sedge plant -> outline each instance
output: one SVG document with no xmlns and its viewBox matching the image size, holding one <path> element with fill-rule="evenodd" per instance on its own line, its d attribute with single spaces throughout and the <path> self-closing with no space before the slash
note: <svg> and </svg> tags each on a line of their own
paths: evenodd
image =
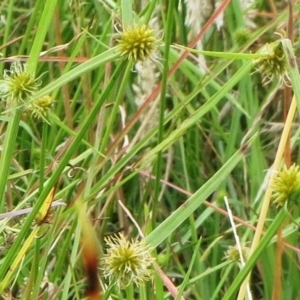
<svg viewBox="0 0 300 300">
<path fill-rule="evenodd" d="M 268 6 L 260 1 L 249 3 L 225 0 L 216 9 L 208 0 L 199 13 L 196 1 L 90 1 L 83 5 L 75 1 L 19 1 L 7 0 L 1 6 L 1 25 L 0 108 L 0 293 L 3 299 L 170 299 L 244 299 L 248 288 L 247 298 L 273 299 L 275 277 L 276 242 L 282 244 L 281 269 L 276 269 L 281 282 L 283 299 L 296 299 L 299 295 L 297 283 L 300 279 L 297 242 L 299 233 L 291 224 L 299 224 L 298 194 L 299 168 L 298 142 L 300 132 L 293 122 L 300 108 L 299 75 L 297 63 L 298 44 L 283 34 L 276 34 L 290 18 L 286 9 Z M 284 85 L 291 87 L 294 95 L 283 123 L 281 102 Z M 289 141 L 294 165 L 284 167 L 283 157 Z M 282 227 L 282 239 L 275 235 Z M 299 4 L 294 4 L 294 10 L 299 11 Z"/>
</svg>

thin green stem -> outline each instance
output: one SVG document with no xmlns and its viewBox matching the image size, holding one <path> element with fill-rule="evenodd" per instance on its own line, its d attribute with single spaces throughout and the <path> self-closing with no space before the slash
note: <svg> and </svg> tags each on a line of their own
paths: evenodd
<svg viewBox="0 0 300 300">
<path fill-rule="evenodd" d="M 45 4 L 44 5 L 44 9 L 41 17 L 39 21 L 38 28 L 31 50 L 29 59 L 28 64 L 28 72 L 34 74 L 38 63 L 38 59 L 48 30 L 53 17 L 54 10 L 56 6 L 57 0 L 47 0 Z"/>
<path fill-rule="evenodd" d="M 272 222 L 266 233 L 262 239 L 261 240 L 258 246 L 251 256 L 250 257 L 246 264 L 235 278 L 235 279 L 227 291 L 225 295 L 222 299 L 225 300 L 230 300 L 235 298 L 235 294 L 240 285 L 253 268 L 257 260 L 262 252 L 267 246 L 272 238 L 276 233 L 279 227 L 283 222 L 286 216 L 285 210 L 281 209 L 274 220 Z"/>
<path fill-rule="evenodd" d="M 16 146 L 16 140 L 18 132 L 19 123 L 21 115 L 21 111 L 17 109 L 13 111 L 13 112 L 9 121 L 5 136 L 2 153 L 0 160 L 0 168 L 1 172 L 0 177 L 0 211 L 3 211 L 4 203 L 4 194 L 7 184 L 7 180 L 8 178 L 11 161 L 14 154 L 15 144 Z"/>
<path fill-rule="evenodd" d="M 124 91 L 127 85 L 128 81 L 128 76 L 130 75 L 132 68 L 132 61 L 130 61 L 127 65 L 123 76 L 122 77 L 121 85 L 118 89 L 118 91 L 114 105 L 111 113 L 110 113 L 105 132 L 105 134 L 101 142 L 100 152 L 102 153 L 104 152 L 107 145 L 116 120 L 116 117 L 119 110 L 119 106 L 124 95 Z"/>
<path fill-rule="evenodd" d="M 132 5 L 132 1 L 130 0 L 121 0 L 122 16 L 122 23 L 123 29 L 127 29 L 129 27 L 133 26 L 133 20 Z"/>
<path fill-rule="evenodd" d="M 239 149 L 215 174 L 182 205 L 157 227 L 145 238 L 147 242 L 154 247 L 158 246 L 161 242 L 167 238 L 175 230 L 179 227 L 181 223 L 185 221 L 207 198 L 211 193 L 217 189 L 219 185 L 223 182 L 237 164 L 243 157 L 244 153 Z"/>
<path fill-rule="evenodd" d="M 171 36 L 173 24 L 173 12 L 175 5 L 175 0 L 170 0 L 168 7 L 168 12 L 166 26 L 166 31 L 164 53 L 164 59 L 162 78 L 162 84 L 160 96 L 159 119 L 158 134 L 157 143 L 160 144 L 164 137 L 164 121 L 166 106 L 166 100 L 167 86 L 169 67 L 169 57 L 171 40 Z M 152 210 L 152 225 L 154 229 L 156 225 L 156 219 L 158 211 L 158 203 L 161 184 L 160 182 L 162 171 L 162 151 L 158 151 L 157 155 L 155 172 L 156 176 L 155 184 L 154 189 L 154 196 Z"/>
<path fill-rule="evenodd" d="M 119 75 L 120 70 L 123 69 L 122 63 L 117 69 L 111 79 L 111 80 L 103 93 L 92 109 L 89 115 L 85 120 L 80 130 L 75 138 L 73 142 L 67 150 L 65 154 L 62 158 L 56 169 L 47 183 L 37 201 L 31 213 L 24 224 L 20 233 L 17 237 L 9 252 L 5 258 L 2 264 L 0 271 L 0 279 L 4 275 L 10 264 L 15 252 L 16 252 L 20 245 L 23 239 L 24 234 L 28 231 L 35 217 L 47 196 L 52 188 L 56 183 L 74 153 L 80 144 L 85 134 L 90 127 L 109 93 L 113 87 L 115 83 L 115 77 Z"/>
<path fill-rule="evenodd" d="M 201 54 L 207 56 L 214 57 L 231 59 L 236 60 L 252 60 L 263 57 L 263 53 L 238 53 L 226 52 L 210 51 L 198 50 L 187 47 L 180 45 L 174 44 L 173 43 L 172 48 L 181 50 L 185 50 L 191 53 Z"/>
<path fill-rule="evenodd" d="M 43 189 L 44 181 L 45 162 L 46 156 L 46 151 L 48 139 L 48 124 L 45 122 L 43 122 L 42 142 L 42 144 L 40 154 L 40 161 L 39 180 L 39 193 L 40 195 Z"/>
<path fill-rule="evenodd" d="M 127 286 L 126 289 L 126 299 L 131 300 L 135 299 L 134 298 L 134 292 L 133 285 L 131 284 Z"/>
</svg>

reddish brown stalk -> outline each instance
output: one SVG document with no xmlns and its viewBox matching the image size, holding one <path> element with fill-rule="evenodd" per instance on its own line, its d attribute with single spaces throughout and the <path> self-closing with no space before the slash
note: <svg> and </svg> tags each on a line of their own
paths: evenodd
<svg viewBox="0 0 300 300">
<path fill-rule="evenodd" d="M 158 264 L 154 262 L 154 264 L 153 264 L 157 273 L 158 273 L 164 284 L 174 298 L 179 294 L 179 292 L 177 288 L 167 275 L 162 271 Z M 180 300 L 184 300 L 186 299 L 182 296 L 181 295 Z"/>
<path fill-rule="evenodd" d="M 68 62 L 70 61 L 70 57 L 62 56 L 48 56 L 46 57 L 41 57 L 40 56 L 39 61 L 48 62 Z M 21 55 L 19 56 L 13 56 L 5 58 L 0 59 L 0 62 L 10 62 L 19 61 L 24 62 L 28 61 L 29 57 L 30 56 Z M 83 57 L 78 57 L 73 59 L 74 62 L 83 63 L 89 60 L 89 58 Z"/>
<path fill-rule="evenodd" d="M 72 112 L 70 104 L 70 95 L 68 86 L 67 84 L 62 86 L 63 100 L 64 106 L 64 110 L 66 117 L 66 122 L 69 128 L 73 130 L 73 119 Z M 61 33 L 61 23 L 58 6 L 56 8 L 54 12 L 54 26 L 56 42 L 58 45 L 62 45 L 63 41 Z M 61 61 L 59 63 L 59 68 L 62 74 L 63 74 L 65 67 L 65 62 Z M 57 51 L 59 56 L 64 56 L 64 51 L 65 50 L 61 49 Z"/>
<path fill-rule="evenodd" d="M 281 281 L 282 275 L 282 266 L 283 246 L 284 240 L 282 236 L 282 224 L 278 229 L 277 234 L 277 238 L 275 260 L 274 285 L 272 300 L 280 300 L 282 292 L 282 285 Z M 289 86 L 285 86 L 284 89 L 283 118 L 284 122 L 286 121 L 291 102 L 292 96 L 292 91 Z M 293 32 L 294 28 L 293 23 L 293 5 L 292 0 L 288 0 L 288 10 L 289 14 L 287 28 L 287 34 L 289 39 L 293 42 L 293 36 L 294 38 Z M 283 156 L 285 165 L 288 167 L 291 165 L 291 132 L 289 132 L 289 136 L 286 143 Z"/>
</svg>

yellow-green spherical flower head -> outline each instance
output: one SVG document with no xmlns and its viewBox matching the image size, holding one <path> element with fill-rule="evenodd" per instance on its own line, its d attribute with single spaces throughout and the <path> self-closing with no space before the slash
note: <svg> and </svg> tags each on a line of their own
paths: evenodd
<svg viewBox="0 0 300 300">
<path fill-rule="evenodd" d="M 150 58 L 153 53 L 157 48 L 157 41 L 158 41 L 154 35 L 153 30 L 149 28 L 149 27 L 145 25 L 140 26 L 128 27 L 121 33 L 121 38 L 117 40 L 119 44 L 118 46 L 118 50 L 122 56 L 128 59 L 134 59 L 134 61 L 142 61 L 148 58 Z"/>
<path fill-rule="evenodd" d="M 122 234 L 106 237 L 105 240 L 107 244 L 107 252 L 101 260 L 103 273 L 105 278 L 109 279 L 111 283 L 116 284 L 120 289 L 132 284 L 140 285 L 146 281 L 152 278 L 153 273 L 151 267 L 154 260 L 150 253 L 152 249 L 142 240 L 137 239 L 129 241 Z"/>
<path fill-rule="evenodd" d="M 27 108 L 28 111 L 31 111 L 33 116 L 38 118 L 42 118 L 46 116 L 47 111 L 49 111 L 53 101 L 52 97 L 48 95 L 43 96 L 43 97 L 33 100 Z"/>
<path fill-rule="evenodd" d="M 266 84 L 273 81 L 273 79 L 279 79 L 279 82 L 284 84 L 289 85 L 290 80 L 289 75 L 287 69 L 287 64 L 284 55 L 283 49 L 280 40 L 272 43 L 265 45 L 260 52 L 261 53 L 261 57 L 255 60 L 256 70 L 261 74 L 263 78 L 262 83 Z"/>
<path fill-rule="evenodd" d="M 236 245 L 234 246 L 230 246 L 226 252 L 225 254 L 225 258 L 226 260 L 230 260 L 239 263 L 241 263 L 241 259 L 239 251 L 237 246 Z M 242 257 L 243 257 L 244 262 L 248 262 L 247 261 L 249 257 L 249 253 L 250 251 L 249 247 L 243 246 L 241 246 Z"/>
<path fill-rule="evenodd" d="M 272 199 L 272 203 L 279 207 L 283 206 L 288 200 L 297 200 L 298 196 L 300 196 L 299 191 L 300 193 L 300 171 L 298 165 L 294 164 L 288 168 L 285 165 L 282 170 L 278 173 L 274 179 Z"/>
<path fill-rule="evenodd" d="M 37 91 L 41 83 L 38 78 L 36 79 L 33 74 L 28 73 L 26 65 L 21 63 L 17 61 L 12 63 L 10 69 L 4 71 L 3 78 L 0 82 L 0 96 L 1 100 L 5 101 L 9 107 L 11 107 L 29 103 L 33 94 Z"/>
</svg>

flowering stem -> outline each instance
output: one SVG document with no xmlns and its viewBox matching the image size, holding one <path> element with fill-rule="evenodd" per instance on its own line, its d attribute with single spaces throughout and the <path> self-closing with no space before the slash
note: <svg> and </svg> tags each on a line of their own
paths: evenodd
<svg viewBox="0 0 300 300">
<path fill-rule="evenodd" d="M 182 50 L 186 50 L 191 53 L 202 54 L 208 56 L 222 58 L 234 59 L 245 60 L 251 60 L 260 58 L 264 55 L 261 53 L 253 53 L 255 54 L 249 53 L 236 53 L 226 52 L 208 51 L 198 50 L 187 47 L 180 45 L 175 44 L 175 45 L 172 46 L 173 48 Z"/>
<path fill-rule="evenodd" d="M 157 0 L 155 1 L 149 1 L 145 7 L 144 6 L 142 13 L 141 11 L 140 16 L 144 16 L 145 22 L 146 25 L 147 23 L 148 25 L 149 21 L 153 15 L 153 13 L 157 5 Z"/>
<path fill-rule="evenodd" d="M 177 228 L 196 210 L 211 193 L 217 189 L 219 185 L 223 182 L 233 169 L 240 161 L 244 155 L 244 150 L 240 149 L 200 188 L 182 205 L 175 211 L 149 234 L 145 239 L 147 243 L 154 247 L 158 246 L 165 239 Z M 246 146 L 250 147 L 250 143 Z"/>
<path fill-rule="evenodd" d="M 39 56 L 45 39 L 46 34 L 51 22 L 53 17 L 54 9 L 55 9 L 57 0 L 49 0 L 45 2 L 43 12 L 38 26 L 39 30 L 38 30 L 33 43 L 30 53 L 28 64 L 28 71 L 33 74 L 35 72 L 38 61 Z"/>
<path fill-rule="evenodd" d="M 122 13 L 122 24 L 123 28 L 125 28 L 129 27 L 133 25 L 132 22 L 133 18 L 132 9 L 132 1 L 130 0 L 123 0 L 121 1 Z"/>
<path fill-rule="evenodd" d="M 158 136 L 157 143 L 159 144 L 163 141 L 164 135 L 164 119 L 166 108 L 167 83 L 169 75 L 168 73 L 169 69 L 169 58 L 171 41 L 173 20 L 172 15 L 173 11 L 173 7 L 175 7 L 174 1 L 169 1 L 168 14 L 167 21 L 168 19 L 166 30 L 165 42 L 164 57 L 163 59 L 164 61 L 162 77 L 162 85 L 160 97 L 159 117 L 159 121 Z M 160 180 L 162 176 L 162 151 L 157 152 L 157 160 L 155 168 L 156 178 L 154 189 L 154 198 L 152 210 L 152 225 L 154 229 L 156 225 L 156 218 L 158 210 L 158 202 L 159 196 L 161 189 L 161 184 Z"/>
<path fill-rule="evenodd" d="M 60 77 L 41 89 L 34 95 L 33 100 L 41 97 L 45 95 L 50 94 L 53 90 L 57 89 L 66 84 L 79 77 L 83 74 L 87 72 L 95 69 L 99 67 L 107 62 L 113 61 L 119 58 L 119 54 L 116 51 L 116 46 L 102 53 L 77 66 L 76 67 L 60 76 Z"/>
<path fill-rule="evenodd" d="M 123 98 L 124 92 L 125 89 L 128 82 L 125 78 L 128 78 L 131 72 L 132 68 L 132 61 L 130 60 L 126 67 L 125 72 L 124 70 L 123 78 L 120 85 L 118 89 L 118 93 L 114 102 L 114 105 L 108 122 L 107 122 L 105 134 L 101 142 L 101 146 L 100 150 L 101 154 L 103 152 L 104 154 L 105 148 L 106 148 L 110 138 L 110 134 L 112 131 L 116 121 L 116 117 L 119 110 L 119 106 Z"/>
<path fill-rule="evenodd" d="M 46 146 L 48 138 L 48 124 L 45 122 L 43 122 L 42 142 L 40 157 L 40 162 L 39 181 L 39 193 L 41 194 L 43 188 L 44 180 L 45 163 L 46 151 Z"/>
<path fill-rule="evenodd" d="M 126 293 L 127 299 L 134 299 L 133 286 L 132 284 L 131 284 L 127 286 L 126 289 Z"/>
<path fill-rule="evenodd" d="M 9 170 L 11 161 L 14 151 L 16 139 L 17 136 L 19 123 L 21 114 L 21 110 L 17 109 L 15 110 L 14 110 L 12 115 L 8 123 L 8 127 L 6 132 L 2 153 L 0 160 L 0 168 L 1 172 L 0 179 L 0 210 L 3 211 L 4 193 L 6 187 Z"/>
</svg>

